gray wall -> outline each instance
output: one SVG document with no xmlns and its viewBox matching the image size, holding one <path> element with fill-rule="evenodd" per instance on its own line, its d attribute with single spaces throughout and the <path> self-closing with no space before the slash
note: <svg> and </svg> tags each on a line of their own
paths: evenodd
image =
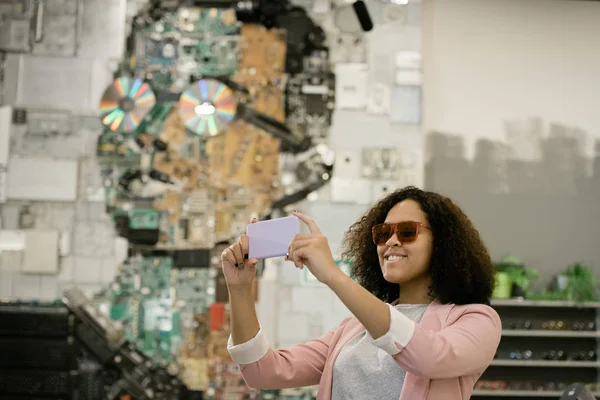
<svg viewBox="0 0 600 400">
<path fill-rule="evenodd" d="M 600 119 L 596 105 L 600 100 L 600 80 L 597 73 L 600 67 L 600 54 L 597 50 L 600 33 L 600 3 L 559 1 L 529 2 L 517 1 L 478 2 L 459 0 L 450 2 L 438 1 L 427 2 L 424 12 L 424 129 L 426 133 L 426 187 L 446 194 L 457 200 L 478 227 L 496 259 L 509 252 L 539 270 L 544 283 L 570 263 L 581 261 L 589 263 L 598 271 L 600 264 Z"/>
</svg>

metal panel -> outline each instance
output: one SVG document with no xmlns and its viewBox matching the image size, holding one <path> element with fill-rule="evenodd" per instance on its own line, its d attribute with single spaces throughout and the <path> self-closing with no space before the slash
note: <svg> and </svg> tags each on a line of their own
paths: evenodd
<svg viewBox="0 0 600 400">
<path fill-rule="evenodd" d="M 7 173 L 4 171 L 0 171 L 0 204 L 5 203 L 7 199 Z M 2 226 L 1 222 L 2 222 L 0 218 L 0 226 Z"/>
<path fill-rule="evenodd" d="M 13 109 L 9 106 L 1 106 L 0 109 L 0 167 L 5 167 L 8 162 L 11 135 L 12 125 L 12 115 Z"/>
<path fill-rule="evenodd" d="M 22 272 L 33 274 L 58 274 L 58 245 L 59 231 L 53 231 L 25 230 L 25 245 L 26 243 L 22 268 Z"/>
<path fill-rule="evenodd" d="M 99 97 L 94 102 L 90 101 L 92 94 L 90 94 L 91 84 L 94 68 L 94 60 L 89 60 L 43 56 L 20 55 L 19 69 L 18 73 L 19 85 L 17 89 L 16 105 L 27 108 L 80 110 L 85 109 L 96 109 Z"/>
<path fill-rule="evenodd" d="M 125 0 L 86 0 L 83 6 L 81 16 L 81 31 L 79 37 L 79 42 L 78 57 L 85 57 L 108 60 L 109 59 L 118 59 L 123 55 L 125 45 L 126 9 L 127 5 Z M 108 80 L 103 83 L 108 84 Z"/>
<path fill-rule="evenodd" d="M 34 32 L 32 53 L 36 55 L 75 56 L 77 48 L 78 18 L 78 12 L 80 9 L 80 0 L 53 0 L 49 1 L 37 2 L 35 8 L 33 16 L 33 32 Z"/>
<path fill-rule="evenodd" d="M 28 52 L 30 49 L 30 22 L 29 18 L 21 18 L 16 19 L 0 21 L 0 49 L 5 51 L 22 52 Z"/>
<path fill-rule="evenodd" d="M 29 52 L 31 49 L 30 41 L 31 21 L 29 9 L 28 5 L 31 4 L 30 0 L 4 0 L 0 2 L 0 50 L 16 52 Z"/>
<path fill-rule="evenodd" d="M 8 199 L 15 199 L 37 200 L 56 201 L 75 201 L 77 193 L 77 184 L 78 164 L 76 160 L 59 160 L 48 158 L 38 158 L 16 157 L 10 158 L 8 169 Z"/>
</svg>

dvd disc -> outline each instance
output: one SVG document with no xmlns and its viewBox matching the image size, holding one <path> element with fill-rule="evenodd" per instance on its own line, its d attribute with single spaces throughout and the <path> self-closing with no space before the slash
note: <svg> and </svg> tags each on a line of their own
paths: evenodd
<svg viewBox="0 0 600 400">
<path fill-rule="evenodd" d="M 100 104 L 101 122 L 112 131 L 123 131 L 129 133 L 134 132 L 148 113 L 156 103 L 156 98 L 154 93 L 149 85 L 139 78 L 134 79 L 127 77 L 121 77 L 114 80 L 111 86 L 106 89 L 102 97 Z"/>
<path fill-rule="evenodd" d="M 214 136 L 223 131 L 236 116 L 237 104 L 236 100 L 232 91 L 226 84 L 214 79 L 201 79 L 188 87 L 182 94 L 179 100 L 179 113 L 185 125 L 189 130 L 197 135 L 203 135 Z"/>
</svg>

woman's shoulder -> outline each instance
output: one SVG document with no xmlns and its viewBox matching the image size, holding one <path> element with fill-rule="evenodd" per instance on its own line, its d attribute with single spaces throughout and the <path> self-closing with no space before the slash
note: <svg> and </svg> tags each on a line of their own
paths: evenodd
<svg viewBox="0 0 600 400">
<path fill-rule="evenodd" d="M 462 321 L 472 321 L 474 322 L 487 320 L 501 327 L 501 323 L 500 318 L 496 310 L 491 306 L 484 304 L 467 304 L 461 305 L 451 304 L 441 305 L 448 308 L 448 321 L 450 324 Z"/>
</svg>

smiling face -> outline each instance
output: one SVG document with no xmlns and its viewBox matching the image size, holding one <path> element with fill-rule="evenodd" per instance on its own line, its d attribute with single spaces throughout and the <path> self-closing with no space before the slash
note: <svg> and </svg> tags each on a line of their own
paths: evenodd
<svg viewBox="0 0 600 400">
<path fill-rule="evenodd" d="M 426 289 L 432 280 L 429 274 L 429 265 L 431 257 L 433 242 L 433 237 L 430 229 L 419 227 L 417 239 L 411 243 L 403 243 L 399 241 L 397 234 L 393 234 L 391 238 L 383 245 L 377 246 L 377 252 L 383 275 L 386 281 L 401 284 L 401 296 L 405 288 L 412 285 L 417 285 Z M 408 199 L 398 203 L 390 209 L 384 223 L 396 223 L 404 221 L 415 221 L 429 226 L 426 214 L 421 209 L 416 201 Z"/>
</svg>

